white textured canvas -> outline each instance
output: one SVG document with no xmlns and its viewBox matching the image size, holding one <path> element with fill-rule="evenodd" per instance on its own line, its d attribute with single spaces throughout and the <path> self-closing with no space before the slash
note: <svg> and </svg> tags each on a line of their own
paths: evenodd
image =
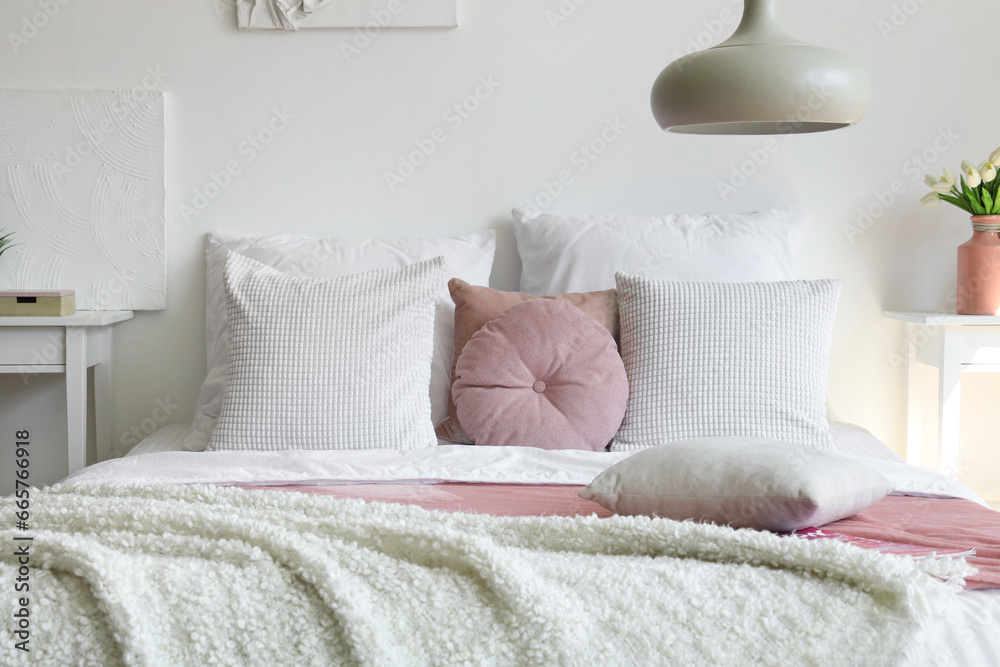
<svg viewBox="0 0 1000 667">
<path fill-rule="evenodd" d="M 428 390 L 431 372 L 436 300 L 446 280 L 445 262 L 442 257 L 401 268 L 386 268 L 327 280 L 292 276 L 232 252 L 226 262 L 227 313 L 230 325 L 230 360 L 219 422 L 211 438 L 210 450 L 347 449 L 410 449 L 435 445 Z"/>
<path fill-rule="evenodd" d="M 832 450 L 825 404 L 829 350 L 841 284 L 840 280 L 792 281 L 764 283 L 696 283 L 657 281 L 620 273 L 616 275 L 621 323 L 621 350 L 631 389 L 623 425 L 611 444 L 612 451 L 636 450 L 684 439 L 720 436 L 746 436 L 781 440 Z"/>
<path fill-rule="evenodd" d="M 0 284 L 6 289 L 75 289 L 78 310 L 134 309 L 153 310 L 166 308 L 164 150 L 164 106 L 162 93 L 151 91 L 71 91 L 67 92 L 4 90 L 0 92 L 0 227 L 13 232 L 17 245 L 0 260 Z"/>
<path fill-rule="evenodd" d="M 236 0 L 237 22 L 240 29 L 273 30 L 293 30 L 313 28 L 367 28 L 370 34 L 386 28 L 425 27 L 457 27 L 457 0 L 325 0 Z M 367 42 L 359 42 L 355 47 L 363 48 Z"/>
</svg>

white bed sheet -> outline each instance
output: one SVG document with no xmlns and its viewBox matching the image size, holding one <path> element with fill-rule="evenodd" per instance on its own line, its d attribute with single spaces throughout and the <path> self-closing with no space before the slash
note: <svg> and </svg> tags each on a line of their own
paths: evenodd
<svg viewBox="0 0 1000 667">
<path fill-rule="evenodd" d="M 184 441 L 193 429 L 193 424 L 169 424 L 160 428 L 145 438 L 125 454 L 126 457 L 147 453 L 151 453 L 163 451 L 185 451 Z"/>
<path fill-rule="evenodd" d="M 449 444 L 413 450 L 384 450 L 244 452 L 236 451 L 157 451 L 98 463 L 71 475 L 63 483 L 180 483 L 277 485 L 300 484 L 316 485 L 399 482 L 418 483 L 454 482 L 545 485 L 586 485 L 603 470 L 632 454 L 566 450 L 550 451 L 524 447 L 481 447 Z"/>
<path fill-rule="evenodd" d="M 67 478 L 63 483 L 197 483 L 270 485 L 309 484 L 481 482 L 486 483 L 585 485 L 606 468 L 632 454 L 565 450 L 553 451 L 517 447 L 491 448 L 447 444 L 431 448 L 401 451 L 191 452 L 183 450 L 183 440 L 191 427 L 177 424 L 158 431 L 123 458 L 95 464 Z M 915 648 L 917 657 L 905 664 L 909 667 L 936 665 L 963 667 L 995 667 L 1000 664 L 1000 590 L 962 592 L 946 607 L 938 610 L 934 621 L 919 636 Z M 985 505 L 984 501 L 969 488 L 932 471 L 907 465 L 864 429 L 840 423 L 834 427 L 834 445 L 839 452 L 878 471 L 895 484 L 898 495 L 963 498 Z"/>
<path fill-rule="evenodd" d="M 289 484 L 424 483 L 449 482 L 552 485 L 586 485 L 607 468 L 629 456 L 631 452 L 593 452 L 578 450 L 545 450 L 523 447 L 478 447 L 446 443 L 435 447 L 411 450 L 225 452 L 186 452 L 182 443 L 189 427 L 177 425 L 163 428 L 142 442 L 126 457 L 98 463 L 68 477 L 66 483 L 102 482 L 285 485 Z M 927 469 L 909 466 L 863 428 L 846 424 L 834 424 L 834 448 L 843 455 L 876 470 L 895 483 L 898 495 L 965 498 L 986 506 L 986 502 L 966 486 Z"/>
</svg>

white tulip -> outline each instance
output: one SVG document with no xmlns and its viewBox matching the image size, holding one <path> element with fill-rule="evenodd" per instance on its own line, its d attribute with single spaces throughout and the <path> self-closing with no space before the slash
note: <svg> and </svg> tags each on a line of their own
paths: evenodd
<svg viewBox="0 0 1000 667">
<path fill-rule="evenodd" d="M 997 177 L 997 171 L 994 165 L 989 161 L 984 164 L 980 170 L 983 183 L 990 183 Z"/>
<path fill-rule="evenodd" d="M 974 164 L 967 160 L 963 160 L 961 164 L 962 173 L 966 173 L 971 168 L 975 168 Z"/>
<path fill-rule="evenodd" d="M 1000 148 L 999 148 L 991 154 L 989 158 L 989 162 L 993 164 L 996 167 L 1000 167 Z"/>
<path fill-rule="evenodd" d="M 949 169 L 945 167 L 943 176 L 939 177 L 929 174 L 925 176 L 925 184 L 934 191 L 942 194 L 946 194 L 950 193 L 957 180 L 956 175 Z"/>
<path fill-rule="evenodd" d="M 938 206 L 941 202 L 940 195 L 936 192 L 931 192 L 926 195 L 920 200 L 921 206 L 926 208 L 930 208 Z"/>
<path fill-rule="evenodd" d="M 964 175 L 963 177 L 966 184 L 969 188 L 976 188 L 980 186 L 982 182 L 982 177 L 977 168 L 971 164 L 964 168 Z"/>
</svg>

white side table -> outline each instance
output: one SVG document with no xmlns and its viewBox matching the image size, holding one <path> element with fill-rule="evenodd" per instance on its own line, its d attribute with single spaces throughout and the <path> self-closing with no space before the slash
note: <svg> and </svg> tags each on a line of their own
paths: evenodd
<svg viewBox="0 0 1000 667">
<path fill-rule="evenodd" d="M 885 311 L 885 317 L 906 323 L 907 359 L 907 462 L 920 466 L 923 451 L 920 394 L 916 370 L 917 363 L 938 368 L 938 425 L 941 450 L 941 472 L 952 478 L 958 477 L 959 463 L 961 385 L 960 381 L 962 372 L 1000 372 L 1000 316 L 960 315 L 953 313 L 908 312 Z"/>
<path fill-rule="evenodd" d="M 95 367 L 95 412 L 98 462 L 110 456 L 111 435 L 112 324 L 133 318 L 132 311 L 80 311 L 74 315 L 63 317 L 0 317 L 0 373 L 19 374 L 26 378 L 40 373 L 63 373 L 65 377 L 67 406 L 68 472 L 72 473 L 86 466 L 87 424 L 87 368 Z"/>
</svg>

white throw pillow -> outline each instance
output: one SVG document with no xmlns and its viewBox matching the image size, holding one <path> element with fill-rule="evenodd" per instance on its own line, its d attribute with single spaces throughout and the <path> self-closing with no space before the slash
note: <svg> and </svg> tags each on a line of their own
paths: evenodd
<svg viewBox="0 0 1000 667">
<path fill-rule="evenodd" d="M 319 279 L 288 275 L 238 254 L 230 253 L 224 270 L 231 338 L 229 363 L 221 412 L 209 449 L 215 450 L 356 449 L 409 449 L 436 445 L 428 393 L 433 347 L 436 299 L 447 279 L 443 257 L 400 268 L 384 268 L 337 278 Z"/>
<path fill-rule="evenodd" d="M 791 443 L 757 438 L 725 437 L 679 441 L 639 452 L 606 470 L 578 494 L 618 514 L 653 516 L 678 520 L 690 520 L 763 530 L 790 531 L 808 527 L 818 527 L 856 514 L 891 493 L 894 487 L 888 479 L 859 463 L 838 455 Z"/>
<path fill-rule="evenodd" d="M 630 394 L 624 421 L 611 444 L 612 452 L 641 449 L 679 440 L 715 436 L 745 436 L 773 438 L 830 450 L 832 446 L 825 405 L 829 350 L 841 284 L 839 280 L 797 281 L 762 283 L 694 283 L 657 281 L 619 273 L 617 277 L 622 358 L 629 378 Z"/>
<path fill-rule="evenodd" d="M 233 251 L 289 274 L 319 278 L 337 277 L 383 267 L 400 267 L 441 256 L 445 257 L 450 277 L 456 277 L 476 285 L 488 285 L 494 259 L 496 234 L 491 230 L 451 238 L 435 239 L 417 239 L 315 238 L 297 235 L 282 235 L 248 238 L 228 233 L 217 232 L 209 235 L 206 247 L 206 339 L 208 372 L 197 402 L 192 433 L 185 439 L 185 449 L 202 452 L 207 446 L 220 412 L 228 362 L 228 328 L 223 274 L 226 255 Z M 438 424 L 446 415 L 454 341 L 454 306 L 446 287 L 439 298 L 436 320 L 435 348 L 430 389 L 433 422 Z"/>
<path fill-rule="evenodd" d="M 794 257 L 804 233 L 804 212 L 778 209 L 738 214 L 643 216 L 606 215 L 562 215 L 544 214 L 531 218 L 518 208 L 513 211 L 514 230 L 522 263 L 520 291 L 538 295 L 596 291 L 614 288 L 614 274 L 619 271 L 661 280 L 731 282 L 791 280 L 794 276 Z"/>
</svg>

